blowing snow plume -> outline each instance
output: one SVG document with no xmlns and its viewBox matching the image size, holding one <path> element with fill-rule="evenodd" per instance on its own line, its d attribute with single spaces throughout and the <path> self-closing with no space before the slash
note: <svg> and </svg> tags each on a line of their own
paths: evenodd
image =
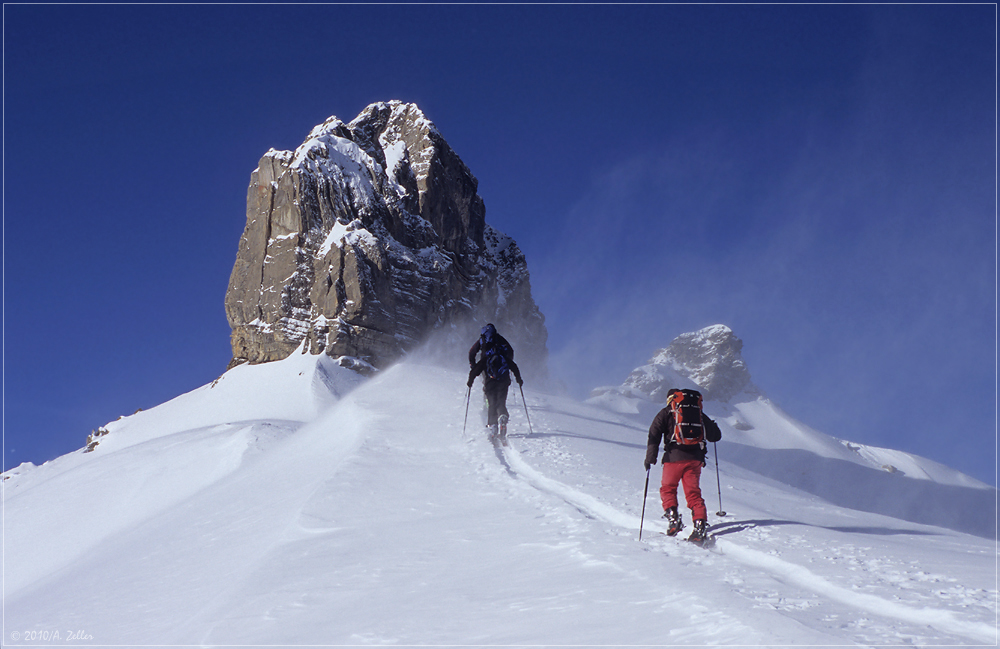
<svg viewBox="0 0 1000 649">
<path fill-rule="evenodd" d="M 415 348 L 433 331 L 449 333 L 458 347 L 467 346 L 484 323 L 492 321 L 517 348 L 527 375 L 543 375 L 547 356 L 545 320 L 532 298 L 526 259 L 514 240 L 486 224 L 484 203 L 477 193 L 478 181 L 416 105 L 396 101 L 371 105 L 349 124 L 333 116 L 315 128 L 295 151 L 268 151 L 252 175 L 247 200 L 247 220 L 224 303 L 232 332 L 233 364 L 266 362 L 285 358 L 304 343 L 309 351 L 342 358 L 342 364 L 360 369 L 382 368 Z"/>
</svg>

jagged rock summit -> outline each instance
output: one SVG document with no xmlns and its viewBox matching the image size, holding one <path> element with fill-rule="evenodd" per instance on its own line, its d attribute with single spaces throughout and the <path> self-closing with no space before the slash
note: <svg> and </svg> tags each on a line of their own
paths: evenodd
<svg viewBox="0 0 1000 649">
<path fill-rule="evenodd" d="M 657 352 L 650 361 L 650 366 L 665 365 L 692 381 L 699 386 L 706 399 L 726 402 L 743 391 L 756 395 L 760 392 L 752 383 L 749 372 L 741 354 L 743 343 L 727 326 L 719 324 L 694 332 L 682 334 L 672 341 L 668 347 Z M 664 399 L 670 386 L 656 385 L 646 385 L 652 388 L 649 395 L 658 399 L 662 390 Z M 625 383 L 634 378 L 637 388 L 642 378 L 634 372 Z"/>
<path fill-rule="evenodd" d="M 526 259 L 514 241 L 485 223 L 485 205 L 477 193 L 478 182 L 431 121 L 413 104 L 396 101 L 372 104 L 348 124 L 333 116 L 315 128 L 295 151 L 268 151 L 252 174 L 247 199 L 247 222 L 224 301 L 232 333 L 233 364 L 258 363 L 281 359 L 301 347 L 315 354 L 325 353 L 356 369 L 382 368 L 421 343 L 434 331 L 447 333 L 467 347 L 480 326 L 490 320 L 516 346 L 518 362 L 526 372 L 543 371 L 547 356 L 545 320 L 532 299 Z"/>
<path fill-rule="evenodd" d="M 726 402 L 741 394 L 755 397 L 760 395 L 759 389 L 752 383 L 749 372 L 741 355 L 743 343 L 727 326 L 719 324 L 678 336 L 667 347 L 656 352 L 648 364 L 634 369 L 621 386 L 610 388 L 597 388 L 592 396 L 597 396 L 613 392 L 629 398 L 638 398 L 660 403 L 665 401 L 668 389 L 693 387 L 701 391 L 706 400 Z"/>
</svg>

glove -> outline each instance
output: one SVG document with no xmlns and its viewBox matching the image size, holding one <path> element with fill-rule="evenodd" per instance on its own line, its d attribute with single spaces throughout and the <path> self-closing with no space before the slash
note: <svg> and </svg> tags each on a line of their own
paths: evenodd
<svg viewBox="0 0 1000 649">
<path fill-rule="evenodd" d="M 471 388 L 473 386 L 474 382 L 474 377 L 471 377 L 468 379 L 467 386 Z"/>
<path fill-rule="evenodd" d="M 647 451 L 646 456 L 644 462 L 644 466 L 648 472 L 651 465 L 655 465 L 657 462 L 657 456 L 659 449 L 659 445 L 647 445 Z"/>
<path fill-rule="evenodd" d="M 523 386 L 523 381 L 520 377 L 516 377 L 516 381 L 519 386 Z"/>
</svg>

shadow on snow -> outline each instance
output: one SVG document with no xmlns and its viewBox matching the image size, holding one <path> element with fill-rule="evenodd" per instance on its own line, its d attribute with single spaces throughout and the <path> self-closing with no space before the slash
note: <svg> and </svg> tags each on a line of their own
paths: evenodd
<svg viewBox="0 0 1000 649">
<path fill-rule="evenodd" d="M 889 516 L 915 523 L 938 526 L 989 539 L 995 538 L 996 522 L 996 490 L 946 485 L 927 480 L 911 478 L 844 460 L 821 457 L 809 451 L 798 449 L 764 449 L 733 443 L 727 457 L 729 462 L 819 497 L 828 502 L 846 508 Z"/>
<path fill-rule="evenodd" d="M 791 525 L 818 527 L 823 529 L 851 534 L 862 534 L 886 536 L 899 535 L 931 536 L 937 534 L 932 531 L 866 526 L 825 526 L 806 523 L 799 521 L 768 519 L 746 520 L 720 523 L 710 527 L 711 533 L 716 536 L 721 536 L 741 532 L 760 527 L 765 527 Z"/>
</svg>

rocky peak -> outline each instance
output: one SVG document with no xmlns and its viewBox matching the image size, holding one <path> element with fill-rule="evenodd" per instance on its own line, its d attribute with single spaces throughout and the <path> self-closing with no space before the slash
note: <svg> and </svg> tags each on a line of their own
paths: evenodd
<svg viewBox="0 0 1000 649">
<path fill-rule="evenodd" d="M 435 126 L 415 104 L 393 101 L 369 105 L 357 118 L 346 124 L 336 117 L 332 117 L 311 131 L 306 141 L 294 152 L 291 166 L 325 175 L 336 174 L 336 169 L 330 166 L 331 152 L 345 149 L 351 158 L 369 168 L 376 186 L 383 175 L 388 187 L 376 187 L 383 192 L 394 190 L 395 196 L 387 196 L 392 203 L 398 198 L 399 208 L 412 215 L 419 216 L 432 227 L 438 244 L 448 251 L 463 254 L 469 251 L 469 243 L 482 247 L 485 221 L 485 206 L 477 193 L 478 181 L 448 144 Z M 404 229 L 390 222 L 394 237 L 405 239 Z M 402 242 L 420 245 L 426 241 Z M 334 155 L 333 165 L 340 164 Z"/>
<path fill-rule="evenodd" d="M 333 116 L 314 128 L 295 151 L 267 151 L 251 178 L 247 201 L 247 219 L 226 297 L 226 312 L 232 329 L 233 363 L 277 361 L 304 344 L 309 351 L 343 358 L 359 367 L 382 367 L 446 326 L 459 338 L 490 320 L 519 348 L 519 359 L 542 368 L 546 359 L 544 319 L 532 299 L 526 260 L 514 241 L 486 224 L 484 203 L 477 193 L 478 181 L 416 105 L 395 101 L 370 105 L 350 123 Z"/>
<path fill-rule="evenodd" d="M 633 388 L 645 394 L 655 401 L 664 401 L 669 388 L 686 386 L 675 384 L 679 375 L 695 384 L 707 400 L 728 401 L 739 393 L 759 394 L 759 390 L 752 383 L 749 372 L 741 355 L 743 343 L 726 325 L 714 325 L 698 331 L 680 335 L 667 347 L 658 351 L 646 366 L 636 368 L 626 380 L 623 387 Z"/>
</svg>

